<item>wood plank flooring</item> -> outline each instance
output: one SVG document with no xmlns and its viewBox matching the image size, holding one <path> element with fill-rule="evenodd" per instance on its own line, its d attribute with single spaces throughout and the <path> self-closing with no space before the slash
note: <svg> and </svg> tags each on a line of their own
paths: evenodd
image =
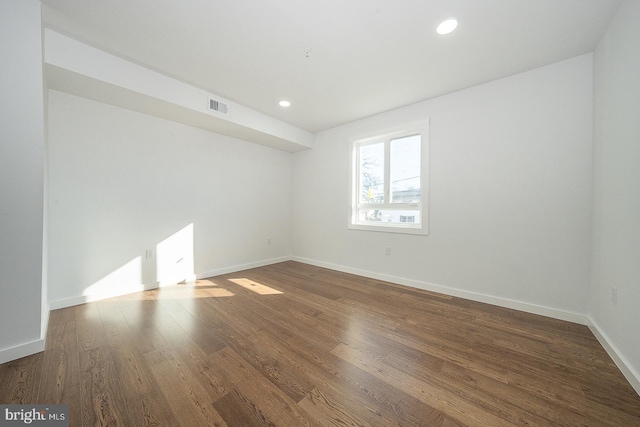
<svg viewBox="0 0 640 427">
<path fill-rule="evenodd" d="M 640 399 L 587 328 L 579 325 L 292 262 L 283 263 L 59 310 L 51 312 L 45 352 L 0 365 L 0 403 L 69 403 L 71 426 L 436 426 L 640 426 Z"/>
</svg>

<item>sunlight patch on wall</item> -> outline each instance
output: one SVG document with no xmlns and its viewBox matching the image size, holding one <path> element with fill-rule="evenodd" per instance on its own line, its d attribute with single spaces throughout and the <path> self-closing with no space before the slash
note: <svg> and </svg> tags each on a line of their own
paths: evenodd
<svg viewBox="0 0 640 427">
<path fill-rule="evenodd" d="M 284 293 L 275 289 L 260 283 L 246 278 L 238 278 L 236 279 L 230 279 L 228 280 L 234 283 L 258 294 L 263 295 L 281 294 Z"/>
<path fill-rule="evenodd" d="M 194 253 L 193 222 L 156 245 L 157 278 L 159 286 L 164 286 L 176 284 L 185 281 L 191 281 L 195 280 L 194 267 Z"/>
<path fill-rule="evenodd" d="M 96 299 L 107 298 L 125 293 L 137 292 L 145 290 L 142 281 L 141 257 L 138 256 L 115 270 L 83 290 L 83 296 L 93 297 L 86 300 L 88 301 Z"/>
</svg>

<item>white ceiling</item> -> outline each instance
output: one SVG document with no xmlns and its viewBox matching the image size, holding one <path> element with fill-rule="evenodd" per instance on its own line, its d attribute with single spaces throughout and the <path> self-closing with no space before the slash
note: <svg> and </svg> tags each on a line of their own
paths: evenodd
<svg viewBox="0 0 640 427">
<path fill-rule="evenodd" d="M 312 132 L 323 130 L 340 124 L 593 51 L 622 0 L 213 0 L 42 0 L 45 25 L 92 45 Z M 434 32 L 439 21 L 452 16 L 459 20 L 458 29 L 450 35 L 440 36 Z M 277 106 L 280 99 L 289 99 L 293 105 L 287 109 Z"/>
</svg>

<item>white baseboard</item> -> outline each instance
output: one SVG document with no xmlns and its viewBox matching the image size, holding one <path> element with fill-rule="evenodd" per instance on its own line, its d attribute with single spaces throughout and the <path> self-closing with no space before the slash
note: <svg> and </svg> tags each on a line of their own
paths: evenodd
<svg viewBox="0 0 640 427">
<path fill-rule="evenodd" d="M 109 292 L 89 295 L 84 295 L 68 298 L 56 300 L 50 302 L 50 310 L 54 310 L 73 306 L 82 304 L 130 294 L 158 288 L 158 284 L 156 283 L 151 284 L 141 285 L 125 289 L 115 289 Z"/>
<path fill-rule="evenodd" d="M 24 357 L 43 351 L 45 348 L 50 311 L 47 303 L 47 309 L 42 311 L 41 328 L 41 336 L 39 340 L 37 340 L 6 349 L 0 350 L 0 364 L 4 363 Z"/>
<path fill-rule="evenodd" d="M 444 294 L 521 311 L 567 321 L 584 325 L 587 325 L 588 321 L 586 315 L 557 309 L 524 302 L 468 291 L 395 276 L 368 271 L 320 261 L 293 256 L 292 260 L 308 264 L 384 281 L 408 286 L 420 289 Z"/>
<path fill-rule="evenodd" d="M 43 351 L 45 347 L 45 339 L 39 339 L 34 341 L 6 349 L 0 350 L 0 364 L 4 363 L 24 357 Z"/>
<path fill-rule="evenodd" d="M 604 348 L 636 392 L 640 395 L 640 374 L 634 370 L 624 357 L 621 354 L 616 347 L 593 319 L 589 317 L 588 320 L 588 326 L 596 338 Z"/>
<path fill-rule="evenodd" d="M 285 256 L 276 258 L 259 261 L 251 263 L 237 265 L 223 268 L 215 269 L 203 272 L 196 274 L 196 279 L 203 279 L 220 275 L 227 274 L 250 269 L 278 263 L 292 260 L 292 256 Z"/>
<path fill-rule="evenodd" d="M 162 287 L 171 286 L 181 283 L 186 282 L 191 282 L 197 280 L 197 278 L 195 274 L 193 275 L 189 275 L 185 277 L 175 278 L 174 279 L 162 280 L 158 281 L 158 287 Z"/>
</svg>

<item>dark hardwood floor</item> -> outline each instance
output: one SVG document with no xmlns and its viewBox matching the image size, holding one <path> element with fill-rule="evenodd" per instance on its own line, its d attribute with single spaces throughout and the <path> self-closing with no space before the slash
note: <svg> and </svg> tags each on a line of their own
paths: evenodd
<svg viewBox="0 0 640 427">
<path fill-rule="evenodd" d="M 136 426 L 448 426 L 640 426 L 640 399 L 586 326 L 565 322 L 292 262 L 278 264 L 51 312 L 46 352 L 0 365 L 0 403 L 69 403 L 72 426 L 107 425 Z"/>
</svg>

